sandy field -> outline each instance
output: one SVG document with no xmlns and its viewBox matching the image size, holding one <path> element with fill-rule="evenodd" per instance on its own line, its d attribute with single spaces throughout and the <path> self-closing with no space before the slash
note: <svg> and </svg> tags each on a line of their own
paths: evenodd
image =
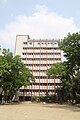
<svg viewBox="0 0 80 120">
<path fill-rule="evenodd" d="M 52 104 L 36 103 L 38 104 L 34 103 L 30 103 L 24 102 L 26 103 L 15 104 L 17 103 L 6 105 L 0 105 L 0 120 L 80 120 L 80 108 L 78 107 L 74 107 L 66 105 Z"/>
</svg>

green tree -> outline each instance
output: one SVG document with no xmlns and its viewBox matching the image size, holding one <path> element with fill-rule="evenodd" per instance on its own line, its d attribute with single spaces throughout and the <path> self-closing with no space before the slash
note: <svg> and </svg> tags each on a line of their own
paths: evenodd
<svg viewBox="0 0 80 120">
<path fill-rule="evenodd" d="M 33 81 L 34 78 L 31 72 L 28 68 L 26 68 L 24 64 L 23 64 L 21 59 L 20 56 L 17 56 L 13 57 L 13 55 L 9 50 L 3 49 L 2 54 L 0 57 L 0 71 L 1 77 L 0 82 L 0 86 L 2 90 L 1 95 L 4 93 L 4 99 L 6 102 L 7 96 L 9 100 L 12 100 L 13 97 L 19 89 L 19 88 L 23 86 L 27 86 L 30 82 L 30 77 Z"/>
<path fill-rule="evenodd" d="M 76 74 L 80 69 L 80 33 L 75 33 L 71 34 L 69 33 L 60 44 L 60 48 L 64 51 L 65 55 L 63 56 L 65 56 L 67 61 L 67 65 L 70 66 L 68 68 L 72 75 L 73 78 L 73 74 Z"/>
<path fill-rule="evenodd" d="M 66 58 L 66 61 L 62 63 L 57 63 L 52 66 L 48 71 L 48 74 L 51 75 L 56 76 L 60 76 L 61 82 L 62 80 L 62 85 L 61 90 L 57 91 L 61 93 L 60 96 L 61 99 L 62 95 L 64 95 L 64 100 L 69 101 L 72 103 L 80 103 L 80 33 L 76 33 L 70 34 L 70 32 L 67 36 L 67 37 L 64 38 L 63 41 L 60 42 L 59 45 L 62 50 L 63 50 L 65 58 Z"/>
<path fill-rule="evenodd" d="M 56 89 L 56 93 L 59 101 L 62 102 L 63 99 L 64 101 L 65 97 L 65 91 L 64 93 L 65 86 L 64 82 L 67 76 L 67 67 L 65 61 L 64 63 L 60 62 L 62 63 L 56 63 L 51 66 L 52 67 L 48 69 L 48 76 L 54 78 L 55 80 L 55 77 L 59 78 L 61 82 L 61 85 Z M 63 86 L 64 83 L 64 88 Z"/>
<path fill-rule="evenodd" d="M 48 76 L 57 76 L 63 78 L 61 77 L 66 75 L 66 64 L 61 62 L 62 63 L 56 63 L 51 66 L 52 67 L 48 69 Z"/>
<path fill-rule="evenodd" d="M 66 83 L 65 90 L 67 90 L 67 99 L 74 101 L 75 99 L 76 103 L 80 102 L 80 75 L 79 77 L 80 71 L 80 33 L 75 33 L 71 34 L 69 33 L 60 44 L 60 48 L 63 50 L 65 55 L 63 56 L 65 56 L 67 61 L 66 60 L 67 68 L 67 77 L 65 83 Z"/>
</svg>

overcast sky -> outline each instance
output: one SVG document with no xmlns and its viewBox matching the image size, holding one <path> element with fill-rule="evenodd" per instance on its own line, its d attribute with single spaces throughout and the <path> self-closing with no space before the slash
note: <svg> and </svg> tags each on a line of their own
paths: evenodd
<svg viewBox="0 0 80 120">
<path fill-rule="evenodd" d="M 41 38 L 61 38 L 61 39 L 67 36 L 68 32 L 72 32 L 71 33 L 80 31 L 80 0 L 0 0 L 0 46 L 3 48 L 10 48 L 11 51 L 14 51 L 16 36 L 18 34 L 25 35 L 23 34 L 30 35 L 30 38 Z"/>
</svg>

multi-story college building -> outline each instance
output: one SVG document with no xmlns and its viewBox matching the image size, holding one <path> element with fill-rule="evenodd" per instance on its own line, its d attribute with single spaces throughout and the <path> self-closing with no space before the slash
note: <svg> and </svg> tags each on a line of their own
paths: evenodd
<svg viewBox="0 0 80 120">
<path fill-rule="evenodd" d="M 45 96 L 47 92 L 49 94 L 54 94 L 54 91 L 55 93 L 57 87 L 59 87 L 61 82 L 60 81 L 58 78 L 48 78 L 47 73 L 48 68 L 52 67 L 50 66 L 57 62 L 61 62 L 61 51 L 58 45 L 58 41 L 59 43 L 60 39 L 31 39 L 30 40 L 29 35 L 17 35 L 16 37 L 15 54 L 16 55 L 20 55 L 24 64 L 30 69 L 35 77 L 35 82 L 32 82 L 30 86 L 27 86 L 27 88 L 23 87 L 20 90 L 20 96 L 23 96 L 23 92 L 25 92 L 25 96 L 29 97 L 34 96 Z"/>
</svg>

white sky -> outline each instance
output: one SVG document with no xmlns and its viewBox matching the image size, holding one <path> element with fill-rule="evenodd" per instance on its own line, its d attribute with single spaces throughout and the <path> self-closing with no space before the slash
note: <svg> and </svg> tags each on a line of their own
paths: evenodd
<svg viewBox="0 0 80 120">
<path fill-rule="evenodd" d="M 14 47 L 17 33 L 18 34 L 23 34 L 30 35 L 30 38 L 64 38 L 68 33 L 69 32 L 76 32 L 80 30 L 76 25 L 75 20 L 74 22 L 74 18 L 70 17 L 72 18 L 66 18 L 60 15 L 55 13 L 56 12 L 50 12 L 49 13 L 48 8 L 47 8 L 43 6 L 37 5 L 35 8 L 35 12 L 31 15 L 30 16 L 24 15 L 18 15 L 15 19 L 15 20 L 8 23 L 1 29 L 0 30 L 0 43 L 2 47 L 10 48 L 13 52 L 14 51 Z"/>
<path fill-rule="evenodd" d="M 79 32 L 80 30 L 80 0 L 66 0 L 68 1 L 62 0 L 41 0 L 24 0 L 24 3 L 23 0 L 0 0 L 0 46 L 3 48 L 9 48 L 13 53 L 14 51 L 15 43 L 17 34 L 20 34 L 25 35 L 23 34 L 30 35 L 31 40 L 32 39 L 36 38 L 40 39 L 43 38 L 47 39 L 56 38 L 64 38 L 68 33 L 69 32 L 73 33 L 74 32 Z"/>
</svg>

